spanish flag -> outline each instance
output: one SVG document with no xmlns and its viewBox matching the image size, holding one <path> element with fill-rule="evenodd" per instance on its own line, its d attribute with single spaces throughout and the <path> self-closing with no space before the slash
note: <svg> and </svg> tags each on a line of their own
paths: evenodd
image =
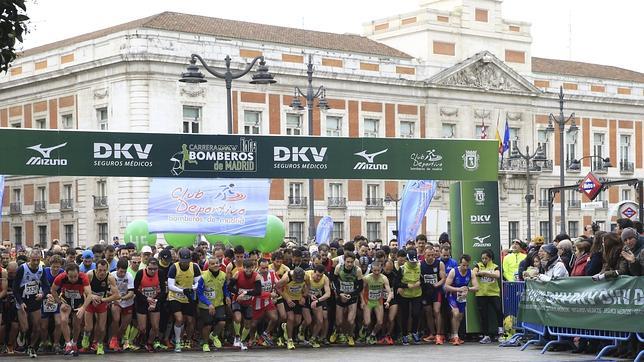
<svg viewBox="0 0 644 362">
<path fill-rule="evenodd" d="M 499 154 L 503 154 L 504 150 L 503 142 L 500 136 L 499 130 L 498 127 L 498 122 L 497 125 L 495 137 L 498 142 L 498 152 Z"/>
</svg>

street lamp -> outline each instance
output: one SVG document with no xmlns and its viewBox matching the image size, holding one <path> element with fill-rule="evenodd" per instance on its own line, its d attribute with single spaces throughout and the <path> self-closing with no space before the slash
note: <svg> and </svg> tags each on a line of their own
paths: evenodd
<svg viewBox="0 0 644 362">
<path fill-rule="evenodd" d="M 605 170 L 606 170 L 610 167 L 613 167 L 609 157 L 603 158 L 601 156 L 595 155 L 589 155 L 583 157 L 579 159 L 573 159 L 570 163 L 568 167 L 569 170 L 574 171 L 579 171 L 581 168 L 581 160 L 586 159 L 595 158 L 599 160 L 600 160 L 599 166 L 598 169 Z"/>
<path fill-rule="evenodd" d="M 569 136 L 576 137 L 578 130 L 574 120 L 575 116 L 574 112 L 566 119 L 563 112 L 564 106 L 564 99 L 563 88 L 560 86 L 559 101 L 559 106 L 560 112 L 558 117 L 556 117 L 551 113 L 549 116 L 549 122 L 545 132 L 554 133 L 555 129 L 552 122 L 555 122 L 558 126 L 559 131 L 560 171 L 560 187 L 563 187 L 565 182 L 564 177 L 565 170 L 564 161 L 565 157 L 564 156 L 564 132 L 565 126 L 569 121 L 571 124 L 568 130 Z M 565 233 L 565 195 L 563 192 L 560 196 L 561 210 L 561 233 Z"/>
<path fill-rule="evenodd" d="M 199 72 L 199 68 L 196 64 L 197 59 L 203 65 L 207 72 L 218 78 L 225 80 L 227 95 L 227 133 L 231 135 L 233 130 L 232 111 L 232 81 L 241 77 L 249 73 L 254 65 L 259 59 L 259 66 L 256 73 L 252 77 L 251 84 L 271 84 L 276 83 L 273 76 L 269 71 L 263 56 L 257 56 L 248 64 L 244 70 L 235 72 L 231 71 L 231 58 L 227 55 L 224 60 L 225 60 L 226 71 L 223 74 L 212 67 L 208 66 L 202 57 L 196 54 L 191 55 L 190 63 L 187 68 L 187 72 L 181 74 L 180 82 L 196 84 L 207 82 L 203 73 Z"/>
<path fill-rule="evenodd" d="M 306 94 L 297 85 L 294 90 L 294 97 L 290 105 L 292 109 L 300 111 L 304 109 L 300 100 L 300 94 L 306 101 L 306 105 L 308 116 L 308 134 L 312 136 L 313 122 L 313 116 L 314 100 L 318 99 L 317 107 L 324 111 L 328 110 L 330 108 L 326 99 L 326 88 L 322 85 L 315 91 L 312 84 L 314 68 L 312 62 L 312 55 L 309 54 L 307 66 L 307 81 Z M 315 237 L 316 229 L 314 215 L 314 179 L 309 179 L 308 183 L 309 213 L 308 217 L 309 227 L 309 240 L 311 240 Z"/>
<path fill-rule="evenodd" d="M 396 229 L 393 233 L 398 239 L 398 229 L 399 225 L 398 206 L 399 201 L 403 198 L 399 198 L 397 193 L 395 196 L 390 195 L 392 194 L 387 193 L 384 202 L 388 204 L 392 202 L 396 203 L 395 204 L 395 209 Z"/>
<path fill-rule="evenodd" d="M 527 192 L 525 196 L 526 203 L 527 207 L 527 240 L 530 241 L 531 239 L 531 211 L 530 206 L 531 202 L 534 198 L 534 195 L 531 194 L 530 177 L 530 161 L 533 160 L 533 165 L 536 166 L 536 162 L 545 162 L 546 160 L 545 152 L 540 144 L 537 149 L 534 153 L 530 154 L 529 146 L 526 145 L 526 150 L 525 154 L 521 152 L 518 148 L 515 143 L 510 155 L 510 159 L 513 160 L 523 159 L 526 163 L 526 182 Z"/>
</svg>

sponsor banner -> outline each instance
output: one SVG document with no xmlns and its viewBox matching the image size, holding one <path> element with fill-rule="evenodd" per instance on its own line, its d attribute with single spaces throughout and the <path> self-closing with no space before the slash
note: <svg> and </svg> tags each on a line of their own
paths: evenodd
<svg viewBox="0 0 644 362">
<path fill-rule="evenodd" d="M 178 180 L 167 178 L 154 178 L 151 183 L 148 211 L 149 231 L 153 233 L 169 232 L 251 236 L 256 237 L 265 237 L 270 187 L 270 181 L 266 179 L 200 179 Z"/>
<path fill-rule="evenodd" d="M 488 249 L 492 250 L 495 256 L 494 261 L 501 269 L 500 252 L 500 240 L 498 190 L 498 182 L 460 182 L 452 185 L 450 189 L 450 206 L 452 253 L 454 259 L 458 259 L 463 253 L 472 256 L 471 268 L 478 262 L 482 251 Z M 479 319 L 474 294 L 470 293 L 466 312 L 466 325 L 468 333 L 480 332 Z"/>
<path fill-rule="evenodd" d="M 333 229 L 333 221 L 330 216 L 326 216 L 321 218 L 317 226 L 315 239 L 317 244 L 321 244 L 324 243 L 329 244 L 331 237 Z"/>
<path fill-rule="evenodd" d="M 361 138 L 286 136 L 225 135 L 134 133 L 17 129 L 1 128 L 0 133 L 0 152 L 7 156 L 0 159 L 0 173 L 15 175 L 123 176 L 189 178 L 301 178 L 374 179 L 427 179 L 497 181 L 497 166 L 496 141 L 492 140 Z"/>
<path fill-rule="evenodd" d="M 407 241 L 415 239 L 420 228 L 424 217 L 436 191 L 436 181 L 432 180 L 409 180 L 405 186 L 400 204 L 400 213 L 398 229 L 398 246 L 403 249 Z"/>
<path fill-rule="evenodd" d="M 591 277 L 576 277 L 546 282 L 526 281 L 526 290 L 520 302 L 518 319 L 522 321 L 555 327 L 564 327 L 586 329 L 597 329 L 624 332 L 644 333 L 644 277 L 621 276 L 616 279 L 594 282 Z"/>
</svg>

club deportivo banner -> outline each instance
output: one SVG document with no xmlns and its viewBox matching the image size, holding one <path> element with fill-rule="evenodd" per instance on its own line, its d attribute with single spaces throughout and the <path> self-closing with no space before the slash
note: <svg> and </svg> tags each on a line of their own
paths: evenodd
<svg viewBox="0 0 644 362">
<path fill-rule="evenodd" d="M 0 132 L 0 151 L 3 156 L 0 160 L 0 174 L 13 175 L 123 176 L 137 177 L 204 178 L 301 178 L 374 179 L 436 179 L 497 181 L 497 142 L 492 140 L 404 139 L 382 138 L 293 137 L 277 136 L 176 134 L 68 131 L 58 130 L 34 130 L 2 128 Z"/>
<path fill-rule="evenodd" d="M 616 279 L 607 281 L 594 282 L 591 277 L 576 277 L 546 282 L 526 281 L 526 292 L 521 299 L 518 320 L 548 326 L 608 330 L 612 331 L 644 333 L 644 277 L 621 276 Z"/>
<path fill-rule="evenodd" d="M 270 183 L 269 179 L 197 179 L 177 180 L 169 178 L 153 178 L 151 184 L 148 211 L 149 231 L 153 233 L 168 232 L 232 235 L 240 235 L 256 237 L 265 237 L 266 221 L 268 214 Z"/>
<path fill-rule="evenodd" d="M 453 183 L 450 188 L 450 229 L 452 245 L 452 257 L 458 261 L 462 254 L 469 254 L 472 258 L 469 268 L 473 268 L 475 263 L 479 261 L 482 250 L 491 249 L 495 256 L 494 262 L 501 268 L 500 255 L 500 240 L 498 190 L 497 182 L 465 182 Z M 466 311 L 466 328 L 468 333 L 480 332 L 479 316 L 476 308 L 476 299 L 473 293 L 469 293 Z"/>
<path fill-rule="evenodd" d="M 404 247 L 407 241 L 415 239 L 422 223 L 423 219 L 436 191 L 436 181 L 432 180 L 409 180 L 404 189 L 400 204 L 400 213 L 398 229 L 398 243 L 400 248 Z"/>
</svg>

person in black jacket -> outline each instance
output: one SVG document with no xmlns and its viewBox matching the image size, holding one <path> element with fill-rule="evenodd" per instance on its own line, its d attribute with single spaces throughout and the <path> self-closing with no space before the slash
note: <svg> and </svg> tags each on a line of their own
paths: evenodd
<svg viewBox="0 0 644 362">
<path fill-rule="evenodd" d="M 607 233 L 602 231 L 598 231 L 593 238 L 593 242 L 590 251 L 590 258 L 585 268 L 585 275 L 590 276 L 598 274 L 601 271 L 603 263 L 603 254 L 602 256 L 603 248 L 603 238 Z"/>
</svg>

